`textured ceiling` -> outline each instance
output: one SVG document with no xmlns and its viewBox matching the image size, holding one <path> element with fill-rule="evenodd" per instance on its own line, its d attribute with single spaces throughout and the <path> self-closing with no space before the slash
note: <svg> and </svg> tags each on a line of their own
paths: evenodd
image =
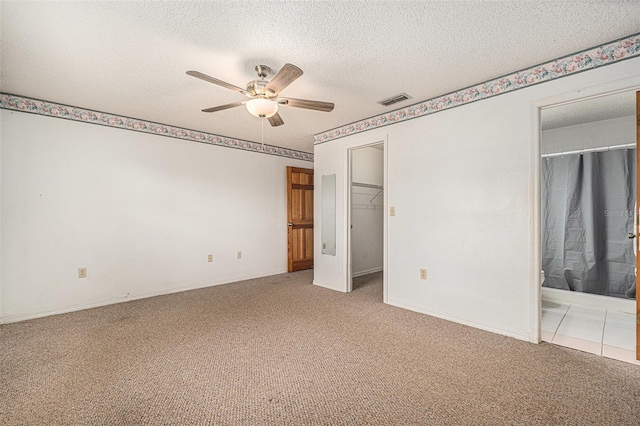
<svg viewBox="0 0 640 426">
<path fill-rule="evenodd" d="M 636 103 L 636 96 L 635 91 L 623 92 L 572 103 L 550 108 L 543 109 L 541 113 L 541 126 L 542 130 L 546 130 L 598 121 L 635 115 Z"/>
<path fill-rule="evenodd" d="M 337 105 L 332 113 L 286 108 L 280 112 L 286 125 L 275 128 L 265 126 L 265 143 L 312 152 L 313 134 L 394 109 L 628 35 L 640 32 L 640 1 L 570 1 L 448 2 L 438 1 L 252 2 L 1 2 L 0 91 L 238 138 L 260 142 L 260 121 L 240 107 L 206 115 L 200 109 L 246 99 L 241 95 L 185 75 L 185 71 L 194 69 L 241 87 L 254 78 L 253 66 L 264 63 L 276 70 L 289 61 L 303 69 L 305 74 L 283 91 L 284 96 L 332 101 Z M 375 102 L 403 91 L 414 99 L 385 108 Z"/>
</svg>

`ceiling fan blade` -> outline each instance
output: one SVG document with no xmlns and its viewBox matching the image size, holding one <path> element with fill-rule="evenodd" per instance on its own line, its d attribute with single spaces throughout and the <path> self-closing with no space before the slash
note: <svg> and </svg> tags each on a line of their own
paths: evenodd
<svg viewBox="0 0 640 426">
<path fill-rule="evenodd" d="M 187 71 L 186 74 L 200 79 L 220 86 L 245 95 L 251 97 L 251 93 L 241 88 L 225 82 L 196 71 Z"/>
<path fill-rule="evenodd" d="M 281 97 L 276 100 L 282 105 L 292 107 L 309 109 L 318 111 L 329 112 L 333 110 L 335 105 L 333 103 L 320 101 L 309 100 L 292 98 L 285 98 Z"/>
<path fill-rule="evenodd" d="M 268 118 L 269 123 L 274 127 L 279 126 L 284 124 L 284 122 L 279 114 L 276 112 L 274 115 Z"/>
<path fill-rule="evenodd" d="M 201 111 L 209 113 L 211 112 L 215 112 L 227 109 L 232 108 L 243 105 L 246 102 L 234 102 L 236 103 L 232 103 L 204 109 Z"/>
<path fill-rule="evenodd" d="M 298 67 L 288 63 L 281 68 L 278 72 L 269 82 L 265 87 L 265 91 L 269 90 L 277 94 L 279 93 L 289 85 L 303 74 L 303 71 Z"/>
</svg>

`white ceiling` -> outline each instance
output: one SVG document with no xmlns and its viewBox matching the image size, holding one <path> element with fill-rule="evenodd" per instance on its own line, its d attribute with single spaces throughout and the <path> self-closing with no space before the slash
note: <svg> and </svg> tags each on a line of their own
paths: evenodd
<svg viewBox="0 0 640 426">
<path fill-rule="evenodd" d="M 206 115 L 200 109 L 246 99 L 241 95 L 186 75 L 186 70 L 197 70 L 240 87 L 255 78 L 253 66 L 264 63 L 276 70 L 289 61 L 306 72 L 282 93 L 286 96 L 335 102 L 336 106 L 332 113 L 287 108 L 280 111 L 285 124 L 275 129 L 265 125 L 265 143 L 312 152 L 314 134 L 461 88 L 625 36 L 640 32 L 640 1 L 449 1 L 323 1 L 301 2 L 282 1 L 162 2 L 1 2 L 0 91 L 238 138 L 260 142 L 260 122 L 240 107 Z M 404 91 L 414 98 L 386 109 L 375 102 Z"/>
</svg>

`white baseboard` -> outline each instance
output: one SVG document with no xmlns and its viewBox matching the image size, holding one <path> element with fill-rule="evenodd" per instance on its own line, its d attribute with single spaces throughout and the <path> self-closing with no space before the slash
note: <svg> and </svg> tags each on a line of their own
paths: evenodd
<svg viewBox="0 0 640 426">
<path fill-rule="evenodd" d="M 136 300 L 169 294 L 221 285 L 286 273 L 286 269 L 285 271 L 271 272 L 254 276 L 238 277 L 204 284 L 183 286 L 166 289 L 156 290 L 103 299 L 94 300 L 89 302 L 69 305 L 54 310 L 30 312 L 5 315 L 0 317 L 0 324 L 7 324 L 54 315 L 62 314 L 77 311 Z"/>
<path fill-rule="evenodd" d="M 553 302 L 568 304 L 574 304 L 604 309 L 632 314 L 636 313 L 636 299 L 624 299 L 615 297 L 598 295 L 560 289 L 542 287 L 542 299 Z"/>
<path fill-rule="evenodd" d="M 352 273 L 352 277 L 354 278 L 374 273 L 383 271 L 383 267 L 376 267 L 378 268 L 374 268 L 358 272 L 356 272 Z"/>
<path fill-rule="evenodd" d="M 314 280 L 313 282 L 313 286 L 314 285 L 332 290 L 342 292 L 344 293 L 345 292 L 341 289 L 339 289 L 334 286 L 333 286 L 326 284 L 320 283 Z"/>
<path fill-rule="evenodd" d="M 506 330 L 494 325 L 490 325 L 464 319 L 448 314 L 444 314 L 427 310 L 401 302 L 389 299 L 387 303 L 390 305 L 427 315 L 443 319 L 449 321 L 461 324 L 493 333 L 515 338 L 519 340 L 530 342 L 530 338 L 529 333 L 518 333 Z"/>
</svg>

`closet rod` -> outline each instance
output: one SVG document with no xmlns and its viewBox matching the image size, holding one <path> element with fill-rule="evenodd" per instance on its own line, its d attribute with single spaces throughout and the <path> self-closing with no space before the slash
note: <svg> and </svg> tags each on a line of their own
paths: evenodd
<svg viewBox="0 0 640 426">
<path fill-rule="evenodd" d="M 364 187 L 368 188 L 379 189 L 383 189 L 383 186 L 371 184 L 356 182 L 352 182 L 352 186 Z"/>
<path fill-rule="evenodd" d="M 631 143 L 633 144 L 616 145 L 598 148 L 593 148 L 573 151 L 569 151 L 549 154 L 544 154 L 540 156 L 543 158 L 554 157 L 558 156 L 578 154 L 586 153 L 591 152 L 600 152 L 619 149 L 623 149 L 636 148 L 636 143 Z"/>
</svg>

